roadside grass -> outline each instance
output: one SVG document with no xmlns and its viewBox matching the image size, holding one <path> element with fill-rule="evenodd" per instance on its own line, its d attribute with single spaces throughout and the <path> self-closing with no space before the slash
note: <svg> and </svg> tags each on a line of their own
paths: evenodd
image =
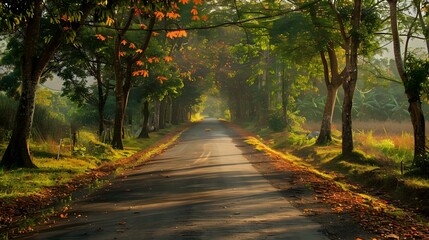
<svg viewBox="0 0 429 240">
<path fill-rule="evenodd" d="M 54 141 L 47 141 L 43 143 L 38 143 L 34 142 L 30 143 L 30 147 L 33 157 L 33 162 L 39 167 L 36 169 L 20 169 L 7 171 L 0 168 L 0 199 L 4 200 L 27 196 L 40 194 L 42 189 L 46 187 L 59 186 L 66 184 L 77 177 L 99 167 L 104 163 L 113 163 L 117 161 L 131 156 L 136 153 L 153 145 L 161 139 L 168 133 L 180 126 L 175 126 L 156 132 L 151 133 L 149 139 L 142 139 L 132 138 L 124 139 L 125 150 L 113 149 L 109 144 L 103 143 L 98 140 L 96 135 L 88 131 L 81 131 L 79 134 L 79 142 L 73 155 L 70 146 L 62 146 L 62 150 L 59 158 L 57 161 L 58 147 L 58 143 Z M 4 143 L 0 147 L 2 152 L 7 147 Z M 153 156 L 159 149 L 156 148 L 150 152 Z M 122 168 L 120 167 L 116 172 L 120 172 Z M 145 158 L 150 158 L 150 154 Z"/>
<path fill-rule="evenodd" d="M 429 206 L 426 206 L 425 201 L 429 195 L 429 179 L 406 173 L 411 167 L 413 155 L 413 139 L 408 125 L 395 122 L 355 122 L 354 126 L 355 130 L 354 135 L 355 151 L 349 155 L 341 155 L 341 133 L 333 126 L 333 140 L 330 144 L 322 146 L 315 144 L 315 139 L 308 139 L 307 134 L 318 129 L 315 124 L 303 125 L 302 129 L 295 129 L 289 132 L 268 132 L 265 128 L 262 132 L 257 126 L 250 124 L 240 125 L 246 129 L 258 135 L 268 148 L 272 148 L 281 153 L 283 158 L 302 166 L 306 167 L 322 176 L 338 179 L 342 182 L 357 183 L 380 193 L 386 193 L 412 206 L 429 215 Z M 259 148 L 263 147 L 255 145 Z"/>
</svg>

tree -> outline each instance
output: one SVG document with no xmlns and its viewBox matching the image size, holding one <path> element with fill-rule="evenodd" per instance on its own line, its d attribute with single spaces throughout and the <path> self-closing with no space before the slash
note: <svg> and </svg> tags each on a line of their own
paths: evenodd
<svg viewBox="0 0 429 240">
<path fill-rule="evenodd" d="M 133 76 L 149 76 L 148 69 L 134 69 L 144 64 L 139 60 L 144 56 L 153 35 L 158 35 L 159 33 L 153 31 L 156 21 L 160 22 L 169 21 L 175 21 L 181 16 L 177 12 L 179 8 L 177 3 L 187 4 L 188 1 L 166 1 L 159 1 L 139 2 L 135 2 L 126 8 L 122 5 L 113 6 L 124 10 L 124 12 L 112 9 L 111 14 L 112 18 L 108 17 L 106 21 L 107 25 L 114 25 L 115 32 L 113 39 L 114 50 L 113 52 L 115 79 L 115 90 L 116 104 L 114 130 L 112 145 L 114 148 L 123 149 L 122 139 L 123 135 L 123 130 L 124 116 L 132 83 Z M 142 43 L 136 44 L 127 40 L 129 30 L 136 25 L 146 34 Z M 171 30 L 166 33 L 166 37 L 173 38 L 184 37 L 188 34 L 179 27 L 177 30 Z M 198 12 L 195 5 L 201 5 L 202 1 L 194 0 L 193 14 L 198 16 Z M 134 51 L 127 53 L 125 47 Z M 145 19 L 149 22 L 143 23 L 144 18 Z M 137 18 L 137 22 L 133 21 Z"/>
<path fill-rule="evenodd" d="M 348 154 L 352 153 L 353 149 L 352 117 L 353 96 L 358 78 L 358 50 L 361 43 L 361 37 L 359 32 L 362 16 L 362 0 L 354 0 L 354 3 L 351 18 L 351 24 L 350 35 L 347 36 L 345 32 L 345 27 L 342 20 L 337 16 L 341 31 L 341 35 L 343 36 L 345 44 L 344 51 L 345 49 L 346 60 L 347 76 L 343 84 L 344 93 L 342 111 L 342 154 Z"/>
<path fill-rule="evenodd" d="M 110 83 L 111 78 L 109 69 L 112 64 L 110 56 L 107 52 L 109 48 L 105 41 L 99 41 L 95 39 L 96 33 L 100 33 L 98 29 L 84 28 L 75 41 L 81 46 L 67 45 L 60 49 L 57 59 L 58 64 L 54 70 L 64 81 L 62 91 L 64 96 L 68 96 L 72 101 L 77 102 L 80 106 L 87 104 L 97 108 L 98 112 L 98 135 L 101 137 L 104 132 L 105 111 L 105 107 L 110 91 L 112 87 Z M 87 78 L 94 78 L 95 84 L 88 86 Z M 94 19 L 95 22 L 99 21 Z"/>
<path fill-rule="evenodd" d="M 341 70 L 340 60 L 337 53 L 340 49 L 338 31 L 334 30 L 335 22 L 332 18 L 327 16 L 326 8 L 326 4 L 317 4 L 304 8 L 299 12 L 289 14 L 275 22 L 273 29 L 279 36 L 274 37 L 284 42 L 278 47 L 283 50 L 283 58 L 290 58 L 294 64 L 299 64 L 309 69 L 309 63 L 314 62 L 318 56 L 321 61 L 314 64 L 322 65 L 324 80 L 327 92 L 322 119 L 320 134 L 316 143 L 323 144 L 327 143 L 332 140 L 331 131 L 332 120 L 336 101 L 337 92 L 342 83 L 346 73 L 345 69 Z"/>
<path fill-rule="evenodd" d="M 424 115 L 422 110 L 421 99 L 422 87 L 424 83 L 428 81 L 429 73 L 429 63 L 426 52 L 426 60 L 417 58 L 411 54 L 408 54 L 408 50 L 405 46 L 404 59 L 402 56 L 401 47 L 401 43 L 398 26 L 398 17 L 397 0 L 387 0 L 390 12 L 390 20 L 392 35 L 395 60 L 398 72 L 404 86 L 406 95 L 409 103 L 408 111 L 410 115 L 413 127 L 414 141 L 414 158 L 413 165 L 418 169 L 427 175 L 429 174 L 429 161 L 427 156 L 426 147 L 425 124 Z M 427 29 L 423 28 L 423 32 L 427 39 Z M 406 42 L 408 43 L 411 34 L 408 34 Z M 420 17 L 421 13 L 419 9 L 416 11 L 418 12 L 417 16 Z M 409 33 L 411 33 L 412 26 L 410 29 Z"/>
<path fill-rule="evenodd" d="M 0 163 L 0 166 L 8 169 L 13 168 L 27 167 L 32 168 L 36 167 L 32 161 L 27 141 L 29 137 L 34 111 L 36 91 L 36 87 L 46 67 L 60 45 L 68 41 L 72 41 L 82 24 L 97 5 L 96 1 L 51 1 L 47 2 L 40 0 L 32 1 L 4 1 L 0 3 L 0 12 L 4 14 L 0 24 L 3 30 L 14 31 L 21 29 L 23 34 L 22 45 L 23 50 L 20 65 L 21 69 L 21 86 L 22 90 L 20 98 L 11 139 Z M 49 28 L 53 31 L 41 31 Z M 49 16 L 50 20 L 45 18 Z"/>
</svg>

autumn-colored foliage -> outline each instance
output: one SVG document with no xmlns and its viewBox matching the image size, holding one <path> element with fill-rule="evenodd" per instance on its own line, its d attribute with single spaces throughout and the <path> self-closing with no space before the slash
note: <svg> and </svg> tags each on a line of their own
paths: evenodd
<svg viewBox="0 0 429 240">
<path fill-rule="evenodd" d="M 167 19 L 174 21 L 180 18 L 182 16 L 176 11 L 180 10 L 178 3 L 185 5 L 190 4 L 190 0 L 179 0 L 179 1 L 171 3 L 171 8 L 162 8 L 152 12 L 143 6 L 134 6 L 134 15 L 139 16 L 144 14 L 148 16 L 153 16 L 159 22 Z M 131 57 L 144 54 L 144 51 L 140 45 L 130 40 L 123 38 L 120 43 L 123 47 L 128 45 L 128 49 L 135 51 L 133 53 L 126 49 L 121 49 L 118 53 L 118 57 Z M 208 17 L 205 15 L 199 16 L 198 6 L 203 4 L 203 0 L 194 0 L 191 2 L 195 5 L 191 8 L 192 20 L 202 20 L 207 21 Z M 187 37 L 187 32 L 183 29 L 172 29 L 165 32 L 167 38 L 173 39 Z M 149 77 L 149 72 L 145 69 L 136 69 L 132 75 L 135 76 L 140 76 Z M 113 39 L 113 37 L 105 36 L 100 33 L 96 33 L 96 38 L 101 41 L 105 41 L 109 39 Z M 159 57 L 154 56 L 146 58 L 148 63 L 160 63 Z M 114 19 L 108 15 L 105 21 L 106 26 L 111 26 L 116 23 Z M 139 23 L 138 28 L 145 31 L 148 31 L 148 26 L 144 23 Z M 136 59 L 134 64 L 138 67 L 144 67 L 144 63 L 140 59 Z M 163 58 L 165 62 L 170 62 L 174 60 L 171 56 L 164 56 Z M 157 37 L 160 33 L 156 31 L 150 30 L 153 37 Z M 167 79 L 161 78 L 164 82 Z"/>
</svg>

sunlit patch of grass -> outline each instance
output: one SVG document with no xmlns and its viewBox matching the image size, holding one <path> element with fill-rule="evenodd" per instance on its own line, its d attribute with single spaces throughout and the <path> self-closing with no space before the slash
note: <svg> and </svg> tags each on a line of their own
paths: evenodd
<svg viewBox="0 0 429 240">
<path fill-rule="evenodd" d="M 316 155 L 320 157 L 321 161 L 320 159 L 321 164 L 325 164 L 328 163 L 336 157 L 341 154 L 341 149 L 337 148 L 339 147 L 331 146 L 321 146 L 316 148 L 315 149 Z"/>
<path fill-rule="evenodd" d="M 405 180 L 405 184 L 410 187 L 413 188 L 429 188 L 429 179 L 418 178 L 416 177 L 414 178 L 408 178 Z"/>
<path fill-rule="evenodd" d="M 39 168 L 44 169 L 62 169 L 76 171 L 84 171 L 87 169 L 92 169 L 97 167 L 98 166 L 97 161 L 93 161 L 86 159 L 82 159 L 74 158 L 68 157 L 70 158 L 51 159 L 53 158 L 34 158 L 33 161 Z"/>
<path fill-rule="evenodd" d="M 60 185 L 65 183 L 69 181 L 78 174 L 84 172 L 84 169 L 77 169 L 55 168 L 49 167 L 51 168 L 27 169 L 21 169 L 9 171 L 2 171 L 0 178 L 0 198 L 9 198 L 33 195 L 34 194 L 39 194 L 42 188 L 51 186 Z"/>
<path fill-rule="evenodd" d="M 377 166 L 362 164 L 353 163 L 345 161 L 339 161 L 338 164 L 340 166 L 344 168 L 344 169 L 348 169 L 349 174 L 353 174 L 358 175 L 368 172 L 370 172 L 376 169 L 379 169 L 379 167 Z"/>
<path fill-rule="evenodd" d="M 269 154 L 275 154 L 280 156 L 283 158 L 293 162 L 298 160 L 300 158 L 297 158 L 297 157 L 285 152 L 279 152 L 267 146 L 255 137 L 249 137 L 244 141 L 248 144 L 254 146 L 257 150 L 265 152 Z"/>
<path fill-rule="evenodd" d="M 133 155 L 141 150 L 152 146 L 169 132 L 178 127 L 173 127 L 168 129 L 164 129 L 159 132 L 151 133 L 151 138 L 147 139 L 138 139 L 132 138 L 124 140 L 125 149 L 121 150 L 113 149 L 110 145 L 100 142 L 95 134 L 87 131 L 81 131 L 79 137 L 78 148 L 85 148 L 72 156 L 70 149 L 65 149 L 61 150 L 60 158 L 57 160 L 58 143 L 54 141 L 48 141 L 44 143 L 31 143 L 32 153 L 36 152 L 33 157 L 33 161 L 38 168 L 36 169 L 20 169 L 7 171 L 0 168 L 0 198 L 11 198 L 39 194 L 44 187 L 59 186 L 68 183 L 78 176 L 98 167 L 107 162 L 114 162 Z M 140 157 L 146 160 L 167 147 L 181 135 L 177 134 L 167 143 L 162 144 Z"/>
</svg>

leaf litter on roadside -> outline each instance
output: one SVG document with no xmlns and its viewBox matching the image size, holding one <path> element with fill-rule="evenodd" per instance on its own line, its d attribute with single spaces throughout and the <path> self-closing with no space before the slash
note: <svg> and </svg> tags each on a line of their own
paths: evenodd
<svg viewBox="0 0 429 240">
<path fill-rule="evenodd" d="M 310 189 L 314 191 L 318 201 L 331 205 L 331 211 L 338 213 L 348 213 L 366 230 L 379 235 L 380 239 L 429 239 L 429 227 L 421 223 L 418 216 L 410 210 L 403 209 L 399 209 L 387 201 L 382 199 L 373 197 L 358 193 L 363 191 L 357 186 L 352 186 L 347 189 L 341 188 L 337 181 L 340 178 L 327 179 L 317 174 L 309 168 L 295 164 L 294 162 L 284 158 L 281 154 L 276 154 L 275 151 L 268 151 L 263 147 L 257 146 L 272 160 L 272 164 L 277 169 L 281 171 L 289 171 L 293 172 L 293 178 L 290 182 L 301 183 L 306 186 L 310 186 Z M 232 124 L 227 123 L 243 136 L 252 136 L 254 135 Z M 394 214 L 399 211 L 402 214 Z M 357 240 L 362 238 L 356 237 Z"/>
</svg>

